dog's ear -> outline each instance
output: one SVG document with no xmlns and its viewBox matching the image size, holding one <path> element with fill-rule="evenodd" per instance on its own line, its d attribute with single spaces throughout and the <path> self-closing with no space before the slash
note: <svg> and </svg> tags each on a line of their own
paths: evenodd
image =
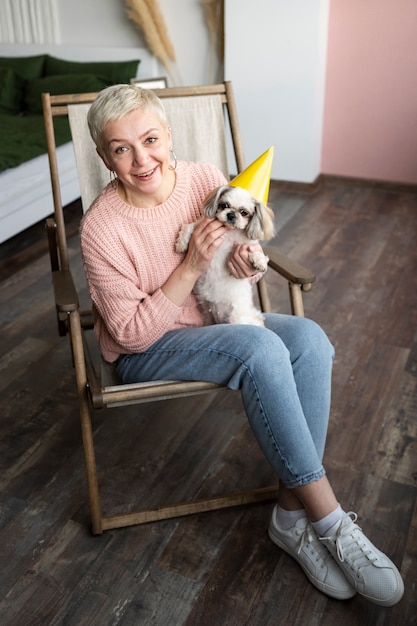
<svg viewBox="0 0 417 626">
<path fill-rule="evenodd" d="M 275 232 L 273 217 L 273 213 L 271 209 L 262 203 L 254 200 L 254 213 L 247 227 L 246 232 L 250 239 L 258 240 L 263 240 L 270 239 L 274 236 Z"/>
<path fill-rule="evenodd" d="M 211 192 L 207 197 L 204 202 L 202 209 L 202 213 L 207 217 L 212 218 L 216 217 L 217 208 L 221 197 L 226 191 L 230 189 L 228 185 L 224 185 L 218 187 Z"/>
</svg>

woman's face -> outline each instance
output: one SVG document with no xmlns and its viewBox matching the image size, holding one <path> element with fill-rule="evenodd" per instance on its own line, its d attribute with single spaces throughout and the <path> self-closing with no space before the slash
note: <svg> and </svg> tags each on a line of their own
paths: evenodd
<svg viewBox="0 0 417 626">
<path fill-rule="evenodd" d="M 107 167 L 114 171 L 122 184 L 128 199 L 158 197 L 171 178 L 172 171 L 168 169 L 170 162 L 171 132 L 169 128 L 162 126 L 156 113 L 151 110 L 134 110 L 122 118 L 107 123 L 102 134 L 102 148 L 99 152 Z"/>
</svg>

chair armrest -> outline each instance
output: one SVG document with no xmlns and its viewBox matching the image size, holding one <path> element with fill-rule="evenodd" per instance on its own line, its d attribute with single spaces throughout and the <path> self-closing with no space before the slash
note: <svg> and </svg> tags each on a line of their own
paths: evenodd
<svg viewBox="0 0 417 626">
<path fill-rule="evenodd" d="M 59 271 L 52 272 L 52 277 L 55 301 L 58 312 L 67 313 L 78 309 L 79 307 L 78 297 L 72 276 L 70 270 L 61 270 Z"/>
<path fill-rule="evenodd" d="M 315 275 L 309 270 L 303 266 L 293 261 L 280 252 L 275 247 L 267 246 L 262 249 L 269 258 L 269 266 L 275 271 L 292 283 L 305 286 L 305 290 L 309 290 L 311 283 L 315 282 Z"/>
</svg>

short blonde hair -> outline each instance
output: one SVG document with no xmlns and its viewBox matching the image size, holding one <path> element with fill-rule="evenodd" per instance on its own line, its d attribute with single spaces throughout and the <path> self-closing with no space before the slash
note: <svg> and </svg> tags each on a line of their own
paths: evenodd
<svg viewBox="0 0 417 626">
<path fill-rule="evenodd" d="M 153 110 L 156 114 L 163 127 L 167 128 L 168 124 L 165 110 L 161 101 L 152 90 L 139 88 L 139 86 L 127 84 L 118 84 L 106 88 L 101 91 L 91 106 L 88 113 L 87 120 L 91 136 L 96 146 L 100 148 L 101 138 L 104 128 L 108 122 L 123 118 L 127 114 L 135 110 Z"/>
</svg>

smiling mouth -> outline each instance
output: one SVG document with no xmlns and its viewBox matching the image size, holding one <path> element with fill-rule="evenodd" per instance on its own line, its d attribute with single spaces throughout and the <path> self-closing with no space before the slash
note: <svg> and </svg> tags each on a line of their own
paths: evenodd
<svg viewBox="0 0 417 626">
<path fill-rule="evenodd" d="M 140 179 L 146 179 L 151 177 L 154 172 L 156 168 L 153 168 L 153 169 L 145 173 L 141 174 L 135 174 L 135 178 L 136 177 Z"/>
</svg>

